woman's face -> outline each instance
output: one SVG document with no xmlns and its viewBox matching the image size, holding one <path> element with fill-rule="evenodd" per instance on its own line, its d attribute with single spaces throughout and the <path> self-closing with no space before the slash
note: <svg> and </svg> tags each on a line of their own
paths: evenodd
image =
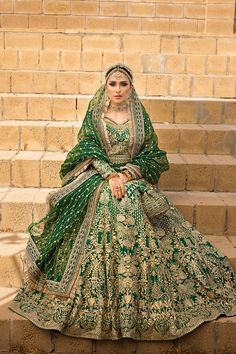
<svg viewBox="0 0 236 354">
<path fill-rule="evenodd" d="M 112 102 L 113 103 L 117 105 L 124 103 L 128 98 L 132 88 L 131 84 L 128 78 L 124 73 L 117 71 L 111 75 L 107 81 L 106 85 L 106 89 L 108 96 Z"/>
</svg>

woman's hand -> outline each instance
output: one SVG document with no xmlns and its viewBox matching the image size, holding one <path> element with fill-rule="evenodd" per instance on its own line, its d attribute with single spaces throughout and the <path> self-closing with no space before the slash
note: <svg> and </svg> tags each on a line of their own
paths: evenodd
<svg viewBox="0 0 236 354">
<path fill-rule="evenodd" d="M 111 176 L 108 181 L 109 186 L 113 195 L 116 199 L 120 199 L 124 197 L 125 193 L 124 181 L 123 183 L 121 176 L 120 178 L 120 174 L 116 174 L 118 175 Z"/>
</svg>

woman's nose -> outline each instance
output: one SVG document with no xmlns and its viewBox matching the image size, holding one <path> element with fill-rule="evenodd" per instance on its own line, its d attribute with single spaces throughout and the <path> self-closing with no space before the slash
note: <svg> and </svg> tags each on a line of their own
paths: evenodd
<svg viewBox="0 0 236 354">
<path fill-rule="evenodd" d="M 120 86 L 118 84 L 116 87 L 116 92 L 120 92 Z"/>
</svg>

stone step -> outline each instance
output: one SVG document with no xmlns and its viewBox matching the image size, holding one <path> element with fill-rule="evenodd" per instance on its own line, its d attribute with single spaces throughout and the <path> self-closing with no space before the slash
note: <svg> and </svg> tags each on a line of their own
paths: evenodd
<svg viewBox="0 0 236 354">
<path fill-rule="evenodd" d="M 214 235 L 236 235 L 236 221 L 235 217 L 236 207 L 236 193 L 229 192 L 227 193 L 220 192 L 216 193 L 212 192 L 185 192 L 187 191 L 176 192 L 166 191 L 165 193 L 180 210 L 188 221 L 196 226 L 198 230 L 205 234 Z M 48 188 L 0 188 L 1 214 L 1 223 L 0 227 L 1 231 L 10 232 L 25 232 L 28 226 L 33 220 L 37 221 L 44 216 L 48 209 L 46 202 L 46 198 L 49 192 L 53 190 Z"/>
<path fill-rule="evenodd" d="M 209 74 L 200 74 L 189 73 L 183 72 L 171 73 L 140 73 L 135 75 L 135 87 L 139 95 L 154 96 L 189 97 L 196 98 L 200 97 L 211 98 L 236 98 L 236 93 L 235 85 L 236 79 L 234 75 L 230 76 L 222 74 L 216 77 L 215 73 Z M 14 94 L 25 93 L 33 93 L 37 94 L 41 93 L 52 94 L 94 94 L 104 80 L 102 72 L 96 71 L 91 72 L 77 71 L 66 72 L 50 71 L 22 71 L 0 70 L 1 92 Z M 177 62 L 184 59 L 179 55 L 172 59 L 171 65 L 177 69 Z"/>
<path fill-rule="evenodd" d="M 232 124 L 236 125 L 235 115 L 236 105 L 236 99 L 205 99 L 200 97 L 195 99 L 179 97 L 169 97 L 139 96 L 153 122 L 160 123 L 164 122 L 182 124 L 188 123 L 209 124 Z M 16 95 L 10 94 L 0 94 L 0 119 L 9 120 L 60 121 L 81 121 L 85 115 L 91 95 L 74 95 L 26 94 L 20 94 Z"/>
<path fill-rule="evenodd" d="M 0 235 L 0 287 L 14 288 L 22 286 L 24 269 L 24 252 L 29 236 L 27 233 L 7 232 L 2 232 Z M 236 236 L 213 236 L 205 235 L 206 239 L 210 242 L 226 256 L 227 256 L 231 264 L 236 272 Z"/>
<path fill-rule="evenodd" d="M 159 147 L 165 150 L 169 153 L 180 153 L 184 154 L 188 153 L 195 154 L 229 155 L 236 156 L 236 125 L 214 124 L 176 124 L 168 123 L 153 123 L 157 135 L 159 139 Z M 77 136 L 82 122 L 50 121 L 11 121 L 0 121 L 0 149 L 3 151 L 9 150 L 22 151 L 39 151 L 66 152 L 72 148 L 77 142 Z"/>
<path fill-rule="evenodd" d="M 236 323 L 236 317 L 221 317 L 213 321 L 204 323 L 192 332 L 176 340 L 164 341 L 137 341 L 127 338 L 113 341 L 111 340 L 97 340 L 68 337 L 53 331 L 48 331 L 40 329 L 24 318 L 11 311 L 7 308 L 17 292 L 17 288 L 0 287 L 0 307 L 1 331 L 0 352 L 4 354 L 12 353 L 17 354 L 48 354 L 52 353 L 59 354 L 131 354 L 152 354 L 163 353 L 167 354 L 176 353 L 189 353 L 193 354 L 202 353 L 235 353 L 236 341 L 235 337 Z"/>
<path fill-rule="evenodd" d="M 168 159 L 170 163 L 170 170 L 162 175 L 159 184 L 160 189 L 165 190 L 178 190 L 228 192 L 236 192 L 236 158 L 232 156 L 222 155 L 168 154 Z M 0 176 L 0 186 L 24 187 L 44 187 L 53 188 L 61 186 L 61 181 L 59 176 L 59 172 L 61 165 L 66 157 L 66 153 L 58 152 L 28 151 L 0 151 L 0 168 L 2 172 Z"/>
</svg>

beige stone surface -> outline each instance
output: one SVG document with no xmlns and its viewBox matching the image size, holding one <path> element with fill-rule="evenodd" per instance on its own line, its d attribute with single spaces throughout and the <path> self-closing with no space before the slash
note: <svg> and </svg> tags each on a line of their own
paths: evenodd
<svg viewBox="0 0 236 354">
<path fill-rule="evenodd" d="M 229 125 L 229 127 L 225 126 L 225 128 L 223 131 L 221 126 L 218 126 L 214 125 L 212 126 L 207 126 L 207 143 L 208 141 L 207 152 L 209 154 L 217 154 L 222 155 L 233 154 L 234 152 L 235 140 L 236 140 L 235 136 L 236 132 L 234 129 L 233 131 Z"/>
<path fill-rule="evenodd" d="M 61 123 L 57 122 L 52 122 L 48 124 L 47 129 L 47 149 L 51 151 L 67 151 L 71 149 L 72 147 L 73 141 L 72 128 L 72 124 L 69 122 L 64 122 L 63 125 Z"/>
<path fill-rule="evenodd" d="M 42 158 L 41 161 L 41 186 L 43 187 L 47 187 L 51 188 L 60 187 L 61 185 L 61 180 L 59 176 L 59 174 L 60 168 L 62 164 L 66 157 L 66 153 L 52 153 L 47 152 Z"/>
<path fill-rule="evenodd" d="M 180 144 L 179 152 L 182 153 L 190 153 L 194 154 L 198 153 L 203 153 L 205 152 L 206 140 L 206 134 L 204 130 L 199 126 L 189 124 L 187 125 L 180 125 L 178 126 L 180 130 L 180 140 L 179 144 Z"/>
<path fill-rule="evenodd" d="M 187 177 L 187 173 L 186 166 L 185 162 L 182 156 L 176 154 L 172 154 L 167 156 L 170 163 L 170 168 L 167 172 L 163 173 L 159 181 L 158 186 L 161 190 L 185 190 L 185 186 Z"/>
<path fill-rule="evenodd" d="M 40 122 L 36 121 L 38 122 L 22 122 L 21 125 L 21 150 L 35 151 L 44 150 L 46 145 L 45 142 L 46 138 L 45 134 L 47 122 Z"/>
<path fill-rule="evenodd" d="M 169 153 L 175 153 L 179 152 L 179 145 L 180 133 L 178 127 L 175 125 L 171 125 L 165 124 L 167 125 L 156 125 L 155 127 L 155 131 L 158 137 L 160 150 L 161 149 L 165 150 Z"/>
<path fill-rule="evenodd" d="M 12 161 L 12 184 L 17 187 L 34 187 L 39 186 L 40 180 L 40 160 L 43 154 L 42 152 L 22 151 L 15 155 Z"/>
<path fill-rule="evenodd" d="M 0 186 L 7 186 L 11 185 L 11 161 L 15 155 L 17 153 L 14 151 L 1 151 L 0 154 Z"/>
<path fill-rule="evenodd" d="M 221 192 L 235 192 L 236 190 L 236 161 L 235 157 L 231 156 L 223 155 L 209 155 L 209 160 L 213 162 L 215 164 L 216 174 L 215 190 Z"/>
</svg>

